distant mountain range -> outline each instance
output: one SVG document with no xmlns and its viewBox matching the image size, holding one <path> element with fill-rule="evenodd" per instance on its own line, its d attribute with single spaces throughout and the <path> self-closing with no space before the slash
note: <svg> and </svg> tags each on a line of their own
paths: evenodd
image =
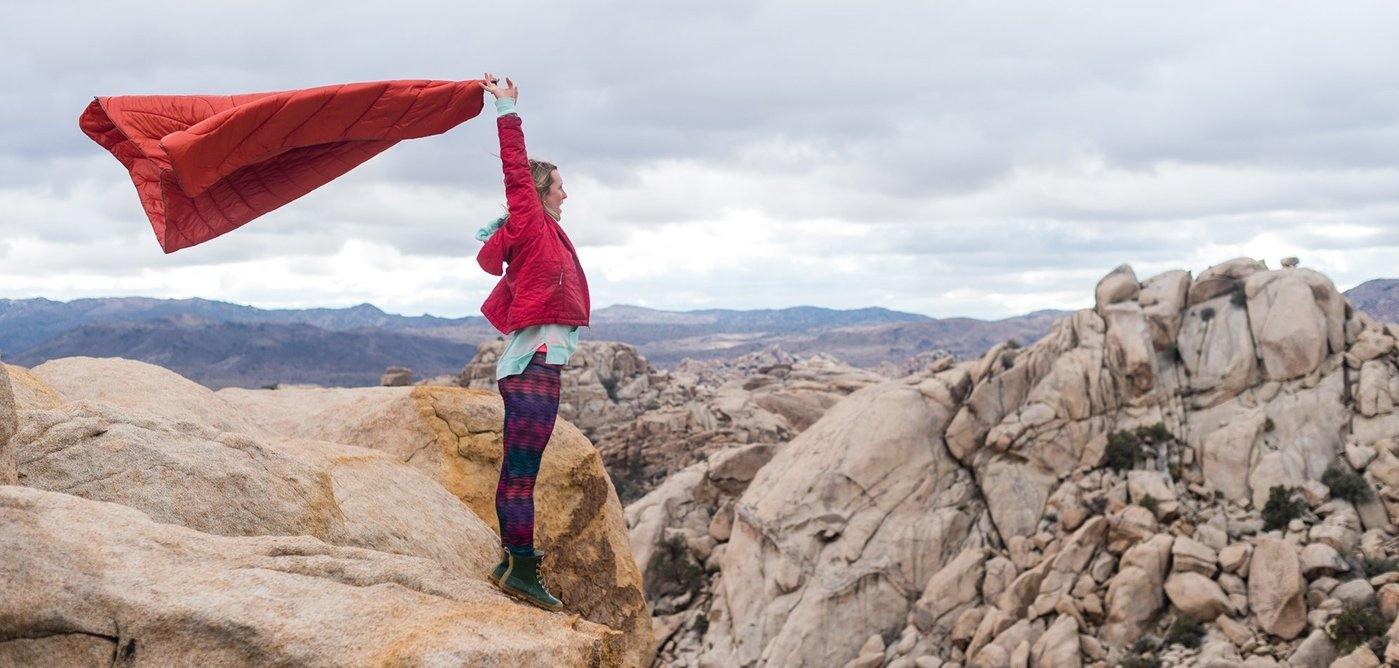
<svg viewBox="0 0 1399 668">
<path fill-rule="evenodd" d="M 311 383 L 329 386 L 375 385 L 388 365 L 408 366 L 418 378 L 457 373 L 471 359 L 478 344 L 503 337 L 480 316 L 449 318 L 389 314 L 368 303 L 347 308 L 263 309 L 210 299 L 83 298 L 66 302 L 44 299 L 0 299 L 0 359 L 27 367 L 54 358 L 79 355 L 124 357 L 156 363 L 215 389 L 228 386 L 257 387 L 279 383 Z M 618 304 L 593 311 L 584 339 L 621 341 L 634 345 L 655 365 L 667 369 L 684 358 L 705 359 L 734 357 L 776 343 L 794 354 L 825 352 L 859 366 L 871 367 L 885 361 L 898 363 L 923 351 L 945 350 L 962 360 L 979 354 L 990 346 L 1012 338 L 1025 345 L 1046 334 L 1051 324 L 1069 311 L 1045 310 L 995 321 L 966 318 L 938 318 L 875 307 L 846 310 L 801 306 L 781 309 L 668 311 Z M 1344 293 L 1353 305 L 1383 320 L 1399 322 L 1399 279 L 1375 279 Z"/>
<path fill-rule="evenodd" d="M 1371 279 L 1343 293 L 1352 306 L 1384 322 L 1399 322 L 1399 279 Z"/>
</svg>

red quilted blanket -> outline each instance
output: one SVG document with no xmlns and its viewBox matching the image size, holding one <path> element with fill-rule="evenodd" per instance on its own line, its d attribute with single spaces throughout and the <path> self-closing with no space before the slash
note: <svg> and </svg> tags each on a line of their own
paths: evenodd
<svg viewBox="0 0 1399 668">
<path fill-rule="evenodd" d="M 483 106 L 482 81 L 394 80 L 331 85 L 286 91 L 232 95 L 137 95 L 94 98 L 78 119 L 81 130 L 116 157 L 128 169 L 162 250 L 167 254 L 218 237 L 333 180 L 402 140 L 439 134 L 479 114 Z"/>
</svg>

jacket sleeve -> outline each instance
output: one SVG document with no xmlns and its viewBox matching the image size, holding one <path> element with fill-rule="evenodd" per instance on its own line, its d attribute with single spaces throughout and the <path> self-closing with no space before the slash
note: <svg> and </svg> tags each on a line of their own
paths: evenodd
<svg viewBox="0 0 1399 668">
<path fill-rule="evenodd" d="M 500 242 L 507 252 L 525 239 L 540 232 L 544 212 L 531 175 L 520 116 L 513 112 L 497 117 L 497 124 L 509 219 L 491 238 L 501 237 Z"/>
<path fill-rule="evenodd" d="M 479 264 L 487 273 L 498 276 L 503 275 L 504 271 L 503 263 L 508 260 L 505 253 L 507 249 L 502 246 L 502 235 L 498 233 L 492 235 L 478 251 L 476 258 Z"/>
</svg>

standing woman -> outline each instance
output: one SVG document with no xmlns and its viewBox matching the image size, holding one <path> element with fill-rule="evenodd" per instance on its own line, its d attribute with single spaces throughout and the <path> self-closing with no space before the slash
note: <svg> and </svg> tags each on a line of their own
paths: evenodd
<svg viewBox="0 0 1399 668">
<path fill-rule="evenodd" d="M 503 456 L 496 498 L 503 556 L 491 578 L 508 594 L 549 610 L 559 610 L 563 604 L 546 589 L 540 575 L 542 552 L 533 546 L 534 516 L 533 492 L 542 454 L 553 430 L 559 403 L 561 369 L 578 345 L 578 326 L 589 326 L 590 306 L 586 279 L 573 245 L 559 223 L 565 192 L 556 165 L 527 158 L 520 116 L 514 111 L 519 91 L 508 77 L 504 89 L 490 73 L 485 74 L 485 90 L 494 95 L 508 213 L 477 232 L 477 239 L 485 242 L 476 258 L 486 272 L 502 277 L 480 309 L 495 328 L 511 336 L 497 363 L 496 380 L 504 403 Z"/>
</svg>

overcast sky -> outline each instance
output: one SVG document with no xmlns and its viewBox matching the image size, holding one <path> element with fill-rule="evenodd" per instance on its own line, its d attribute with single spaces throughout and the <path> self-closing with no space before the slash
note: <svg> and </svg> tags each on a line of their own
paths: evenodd
<svg viewBox="0 0 1399 668">
<path fill-rule="evenodd" d="M 474 315 L 496 280 L 475 264 L 475 230 L 500 213 L 503 200 L 492 107 L 446 134 L 401 143 L 328 185 L 223 237 L 167 255 L 161 252 L 124 168 L 77 129 L 77 117 L 94 95 L 254 92 L 383 79 L 471 79 L 488 70 L 516 80 L 530 154 L 559 164 L 569 195 L 561 222 L 580 252 L 595 309 L 618 303 L 668 309 L 880 306 L 934 316 L 1004 317 L 1039 309 L 1088 307 L 1097 278 L 1128 262 L 1142 279 L 1173 267 L 1195 271 L 1242 254 L 1276 266 L 1288 254 L 1327 274 L 1344 290 L 1371 278 L 1396 277 L 1399 254 L 1399 3 L 1378 3 L 1131 3 L 887 2 L 547 2 L 198 3 L 141 1 L 7 3 L 0 29 L 0 297 L 195 296 L 274 308 L 372 304 L 402 314 Z"/>
</svg>

